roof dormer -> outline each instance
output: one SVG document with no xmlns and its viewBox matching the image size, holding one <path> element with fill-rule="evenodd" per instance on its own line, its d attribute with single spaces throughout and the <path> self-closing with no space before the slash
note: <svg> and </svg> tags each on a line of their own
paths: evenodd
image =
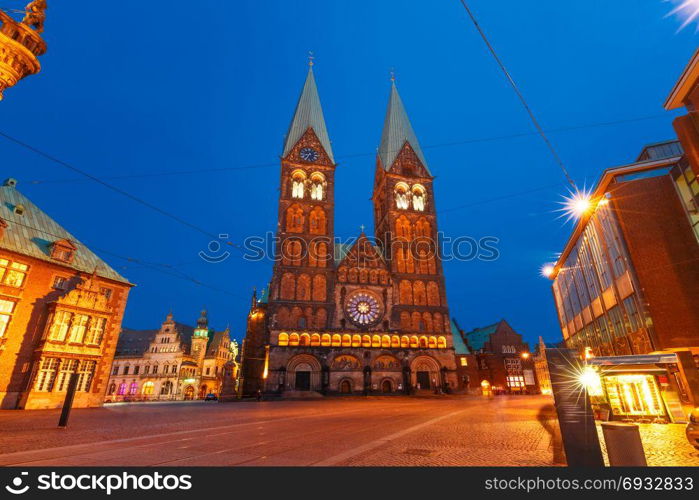
<svg viewBox="0 0 699 500">
<path fill-rule="evenodd" d="M 63 262 L 68 263 L 72 263 L 77 247 L 70 240 L 66 239 L 62 239 L 52 243 L 50 248 L 51 254 L 51 258 Z"/>
</svg>

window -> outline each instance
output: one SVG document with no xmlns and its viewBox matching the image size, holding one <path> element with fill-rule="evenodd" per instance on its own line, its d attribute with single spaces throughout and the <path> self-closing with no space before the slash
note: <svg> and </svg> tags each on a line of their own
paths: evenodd
<svg viewBox="0 0 699 500">
<path fill-rule="evenodd" d="M 158 372 L 158 365 L 154 365 L 153 368 L 152 374 L 153 372 L 153 374 L 157 374 Z"/>
<path fill-rule="evenodd" d="M 39 373 L 38 374 L 35 387 L 37 391 L 46 392 L 51 391 L 56 374 L 56 370 L 59 362 L 59 358 L 45 358 L 41 361 Z"/>
<path fill-rule="evenodd" d="M 150 381 L 145 383 L 144 382 L 142 389 L 142 394 L 145 395 L 152 395 L 154 391 L 154 383 Z"/>
<path fill-rule="evenodd" d="M 149 374 L 150 370 L 150 365 L 146 365 L 144 368 L 144 374 Z"/>
<path fill-rule="evenodd" d="M 460 357 L 460 365 L 464 367 L 468 366 L 468 361 L 466 357 Z"/>
<path fill-rule="evenodd" d="M 100 317 L 91 317 L 90 319 L 88 333 L 85 342 L 86 344 L 90 344 L 97 345 L 101 344 L 104 334 L 106 322 L 106 318 Z"/>
<path fill-rule="evenodd" d="M 139 374 L 140 370 L 140 365 L 136 365 L 135 367 L 134 365 L 134 369 L 133 374 L 135 375 Z"/>
<path fill-rule="evenodd" d="M 89 320 L 89 316 L 85 315 L 75 314 L 71 323 L 70 336 L 70 343 L 81 343 L 84 341 L 87 324 Z"/>
<path fill-rule="evenodd" d="M 112 375 L 118 375 L 119 370 L 119 366 L 117 365 L 113 367 Z"/>
<path fill-rule="evenodd" d="M 301 171 L 295 171 L 292 175 L 292 198 L 303 199 L 304 195 L 304 188 L 306 177 L 305 173 Z"/>
<path fill-rule="evenodd" d="M 3 284 L 14 287 L 21 287 L 25 280 L 28 268 L 28 265 L 15 262 L 11 262 L 6 259 L 0 259 L 0 279 Z"/>
<path fill-rule="evenodd" d="M 413 194 L 412 201 L 414 210 L 419 211 L 424 211 L 425 207 L 426 191 L 424 187 L 418 184 L 413 187 Z"/>
<path fill-rule="evenodd" d="M 94 371 L 96 366 L 96 361 L 92 360 L 83 360 L 80 364 L 80 368 L 78 374 L 77 391 L 87 392 L 89 389 L 94 375 Z"/>
<path fill-rule="evenodd" d="M 121 383 L 118 390 L 117 395 L 125 395 L 126 391 L 126 383 Z"/>
<path fill-rule="evenodd" d="M 320 172 L 316 172 L 311 175 L 311 186 L 310 191 L 311 195 L 311 199 L 316 200 L 322 200 L 324 195 L 325 177 Z"/>
<path fill-rule="evenodd" d="M 49 334 L 49 339 L 57 341 L 65 341 L 70 325 L 73 314 L 67 311 L 55 311 Z"/>
<path fill-rule="evenodd" d="M 104 287 L 101 287 L 100 289 L 100 293 L 108 300 L 110 300 L 112 295 L 112 289 Z"/>
<path fill-rule="evenodd" d="M 68 387 L 69 380 L 71 375 L 77 370 L 79 361 L 74 359 L 65 359 L 60 361 L 58 377 L 56 384 L 56 391 L 66 391 Z"/>
<path fill-rule="evenodd" d="M 68 278 L 61 276 L 55 276 L 54 279 L 52 287 L 59 290 L 65 290 L 67 287 Z"/>
<path fill-rule="evenodd" d="M 128 375 L 129 373 L 130 367 L 131 366 L 127 365 L 125 367 L 124 365 L 123 375 Z"/>
<path fill-rule="evenodd" d="M 513 388 L 521 388 L 525 387 L 525 385 L 523 376 L 508 376 L 507 379 L 507 383 L 508 387 Z"/>
<path fill-rule="evenodd" d="M 51 258 L 58 260 L 65 262 L 71 262 L 74 256 L 76 248 L 70 241 L 64 239 L 53 243 L 51 247 Z"/>
<path fill-rule="evenodd" d="M 394 193 L 396 205 L 397 208 L 403 210 L 408 208 L 410 203 L 410 195 L 408 192 L 408 185 L 400 181 L 395 187 Z"/>
<path fill-rule="evenodd" d="M 129 388 L 129 395 L 136 395 L 138 391 L 138 383 L 136 382 L 132 382 Z"/>
<path fill-rule="evenodd" d="M 0 299 L 0 338 L 4 337 L 8 325 L 15 306 L 15 302 Z"/>
</svg>

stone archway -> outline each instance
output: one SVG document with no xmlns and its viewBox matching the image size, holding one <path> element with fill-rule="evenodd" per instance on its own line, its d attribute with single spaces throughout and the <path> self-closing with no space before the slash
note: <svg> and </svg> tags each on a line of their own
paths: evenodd
<svg viewBox="0 0 699 500">
<path fill-rule="evenodd" d="M 184 400 L 192 400 L 194 397 L 194 387 L 190 385 L 184 389 L 183 396 Z"/>
<path fill-rule="evenodd" d="M 349 379 L 342 379 L 338 387 L 338 392 L 341 394 L 352 394 L 352 381 Z"/>
<path fill-rule="evenodd" d="M 384 393 L 392 393 L 393 391 L 393 383 L 391 379 L 385 378 L 381 383 L 381 392 Z"/>
<path fill-rule="evenodd" d="M 319 361 L 316 357 L 309 354 L 301 354 L 291 358 L 287 364 L 286 371 L 287 389 L 303 391 L 317 391 L 321 390 L 321 365 Z"/>
<path fill-rule="evenodd" d="M 422 355 L 415 358 L 411 364 L 411 383 L 414 388 L 418 390 L 433 390 L 441 386 L 441 380 L 440 365 L 432 356 Z"/>
</svg>

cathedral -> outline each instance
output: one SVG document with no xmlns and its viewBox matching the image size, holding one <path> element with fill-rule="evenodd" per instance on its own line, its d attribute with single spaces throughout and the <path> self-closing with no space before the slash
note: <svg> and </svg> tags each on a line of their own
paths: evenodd
<svg viewBox="0 0 699 500">
<path fill-rule="evenodd" d="M 362 231 L 350 245 L 336 242 L 334 231 L 334 198 L 336 165 L 311 65 L 282 148 L 277 236 L 272 280 L 260 299 L 253 295 L 242 352 L 240 389 L 244 395 L 259 393 L 289 396 L 343 394 L 412 394 L 418 392 L 450 392 L 458 389 L 452 331 L 439 248 L 432 176 L 393 79 L 375 169 L 373 196 L 375 237 L 369 237 Z"/>
</svg>

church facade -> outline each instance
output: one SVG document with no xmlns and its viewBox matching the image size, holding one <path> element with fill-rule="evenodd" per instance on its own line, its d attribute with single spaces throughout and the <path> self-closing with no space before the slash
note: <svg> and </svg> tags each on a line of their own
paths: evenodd
<svg viewBox="0 0 699 500">
<path fill-rule="evenodd" d="M 272 279 L 263 299 L 253 299 L 242 354 L 241 387 L 242 393 L 292 394 L 309 391 L 325 394 L 413 393 L 417 391 L 446 392 L 457 389 L 457 376 L 443 270 L 438 245 L 433 179 L 394 82 L 392 82 L 382 136 L 376 159 L 373 192 L 375 238 L 362 233 L 350 243 L 337 243 L 334 232 L 334 198 L 336 165 L 311 65 L 285 140 L 281 161 L 277 238 Z"/>
</svg>

